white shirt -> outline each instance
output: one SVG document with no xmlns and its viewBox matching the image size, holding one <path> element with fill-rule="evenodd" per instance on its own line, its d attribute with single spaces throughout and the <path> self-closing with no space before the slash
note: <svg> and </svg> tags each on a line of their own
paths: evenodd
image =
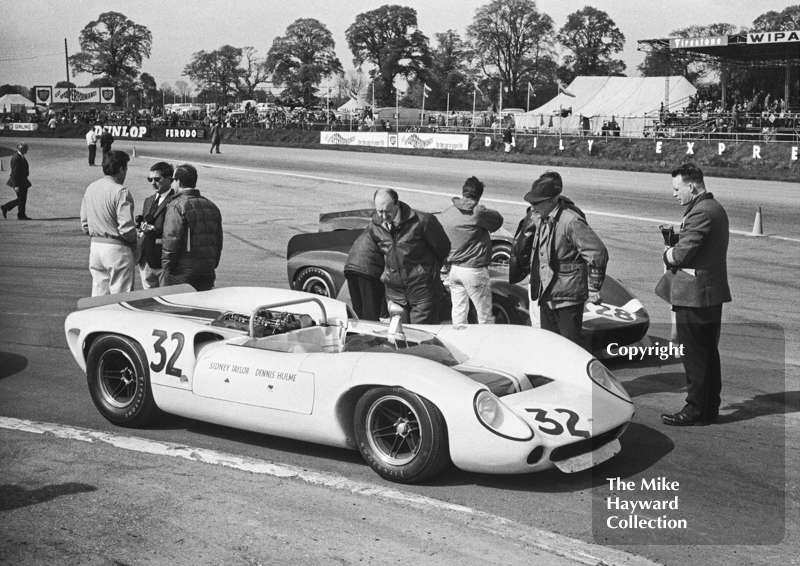
<svg viewBox="0 0 800 566">
<path fill-rule="evenodd" d="M 87 133 L 86 136 L 87 146 L 90 145 L 96 145 L 97 139 L 96 133 L 95 133 L 94 129 L 90 129 Z"/>
</svg>

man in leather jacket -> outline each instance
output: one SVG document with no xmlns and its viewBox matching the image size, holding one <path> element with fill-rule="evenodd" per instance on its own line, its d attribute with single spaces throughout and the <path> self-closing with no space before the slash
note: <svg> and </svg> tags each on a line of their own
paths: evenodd
<svg viewBox="0 0 800 566">
<path fill-rule="evenodd" d="M 548 171 L 534 182 L 531 189 L 523 198 L 532 205 L 527 215 L 520 223 L 512 251 L 510 280 L 517 283 L 530 273 L 530 297 L 532 301 L 539 300 L 540 328 L 560 334 L 586 349 L 590 347 L 582 335 L 583 308 L 587 301 L 598 304 L 602 301 L 600 290 L 604 280 L 608 256 L 605 245 L 589 226 L 582 211 L 570 200 L 560 195 L 564 186 L 559 173 Z"/>
<path fill-rule="evenodd" d="M 434 215 L 412 209 L 405 203 L 400 201 L 396 192 L 391 189 L 380 189 L 374 195 L 376 212 L 366 230 L 385 257 L 385 265 L 381 280 L 386 285 L 386 298 L 403 308 L 402 321 L 417 324 L 437 324 L 439 320 L 439 305 L 444 290 L 439 271 L 450 253 L 451 243 L 442 226 Z"/>
</svg>

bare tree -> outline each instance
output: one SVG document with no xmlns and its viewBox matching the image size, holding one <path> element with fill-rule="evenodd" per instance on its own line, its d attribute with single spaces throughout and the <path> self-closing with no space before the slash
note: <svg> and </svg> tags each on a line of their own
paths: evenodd
<svg viewBox="0 0 800 566">
<path fill-rule="evenodd" d="M 366 100 L 370 98 L 371 93 L 370 89 L 371 83 L 370 77 L 361 70 L 351 70 L 342 75 L 337 78 L 337 87 L 350 97 L 357 99 Z"/>
<path fill-rule="evenodd" d="M 191 96 L 191 90 L 190 86 L 187 82 L 182 80 L 175 81 L 175 86 L 177 93 L 181 96 L 182 100 L 186 100 L 184 99 Z"/>
<path fill-rule="evenodd" d="M 255 99 L 255 91 L 259 85 L 267 83 L 270 75 L 267 69 L 265 58 L 260 59 L 256 56 L 257 50 L 251 46 L 242 48 L 243 59 L 242 64 L 243 71 L 241 81 L 240 90 L 246 99 Z"/>
</svg>

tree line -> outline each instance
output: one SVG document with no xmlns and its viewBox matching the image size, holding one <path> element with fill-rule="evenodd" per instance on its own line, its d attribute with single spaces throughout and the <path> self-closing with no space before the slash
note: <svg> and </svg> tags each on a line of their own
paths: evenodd
<svg viewBox="0 0 800 566">
<path fill-rule="evenodd" d="M 139 73 L 144 60 L 150 57 L 153 38 L 149 29 L 118 12 L 105 12 L 85 26 L 78 39 L 81 51 L 68 58 L 74 73 L 88 73 L 95 77 L 88 86 L 115 86 L 123 98 L 133 92 L 151 104 L 169 96 L 203 95 L 207 101 L 226 103 L 235 96 L 252 100 L 263 85 L 281 88 L 281 98 L 306 106 L 319 101 L 321 82 L 330 80 L 347 95 L 372 100 L 373 94 L 377 106 L 419 106 L 426 92 L 425 108 L 435 110 L 472 108 L 474 101 L 481 109 L 502 99 L 503 107 L 538 105 L 558 94 L 558 81 L 566 84 L 578 76 L 625 76 L 626 64 L 615 56 L 624 49 L 626 38 L 609 14 L 590 5 L 571 13 L 559 29 L 551 17 L 538 9 L 534 0 L 493 0 L 477 9 L 464 37 L 453 29 L 433 34 L 433 41 L 419 28 L 415 9 L 398 5 L 386 5 L 357 15 L 345 34 L 355 70 L 345 73 L 335 51 L 335 40 L 325 24 L 314 18 L 300 18 L 288 26 L 283 36 L 275 37 L 266 55 L 261 58 L 254 47 L 224 45 L 214 50 L 194 52 L 181 73 L 198 87 L 194 94 L 186 81 L 159 85 L 149 73 Z M 755 68 L 729 67 L 677 49 L 670 54 L 648 53 L 638 69 L 643 76 L 682 75 L 694 83 L 706 81 L 710 89 L 723 73 L 730 86 L 743 92 L 766 87 L 782 80 L 782 73 Z M 733 24 L 719 23 L 673 30 L 669 37 L 692 37 L 730 34 L 749 31 L 800 29 L 800 4 L 779 12 L 769 11 L 758 17 L 749 28 L 738 29 Z M 398 83 L 403 84 L 404 92 L 397 92 Z"/>
</svg>

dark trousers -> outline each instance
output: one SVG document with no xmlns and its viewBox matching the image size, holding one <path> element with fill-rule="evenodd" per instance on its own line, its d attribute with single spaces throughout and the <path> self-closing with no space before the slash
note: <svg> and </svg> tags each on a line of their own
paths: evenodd
<svg viewBox="0 0 800 566">
<path fill-rule="evenodd" d="M 221 138 L 217 137 L 216 138 L 212 138 L 211 148 L 210 153 L 213 153 L 216 146 L 216 152 L 220 154 L 220 148 Z"/>
<path fill-rule="evenodd" d="M 92 144 L 93 145 L 88 145 L 89 156 L 88 159 L 90 167 L 95 165 L 96 149 L 96 145 Z"/>
<path fill-rule="evenodd" d="M 185 283 L 188 283 L 198 291 L 205 291 L 213 289 L 215 280 L 215 273 L 213 272 L 209 274 L 179 273 L 177 274 L 169 273 L 169 285 L 177 285 Z"/>
<path fill-rule="evenodd" d="M 347 281 L 352 307 L 359 319 L 365 320 L 378 321 L 381 316 L 388 316 L 385 298 L 385 289 L 384 285 L 380 280 L 364 276 L 360 274 L 348 272 L 345 276 Z"/>
<path fill-rule="evenodd" d="M 721 367 L 718 347 L 721 330 L 721 322 L 722 304 L 716 306 L 695 308 L 689 307 L 673 307 L 676 316 L 677 340 L 683 347 L 683 360 L 687 382 L 687 391 L 686 404 L 682 412 L 701 420 L 717 419 L 721 402 Z"/>
<path fill-rule="evenodd" d="M 26 205 L 28 192 L 28 188 L 18 187 L 14 189 L 18 197 L 2 206 L 5 211 L 9 211 L 18 206 L 18 217 L 22 218 L 26 216 Z"/>
<path fill-rule="evenodd" d="M 582 334 L 582 324 L 584 308 L 584 304 L 573 305 L 555 309 L 551 309 L 548 305 L 546 300 L 540 299 L 539 303 L 540 317 L 540 327 L 545 330 L 551 331 L 568 339 L 585 349 L 589 350 L 589 346 Z"/>
<path fill-rule="evenodd" d="M 434 298 L 418 301 L 411 303 L 404 300 L 390 299 L 395 303 L 402 307 L 404 312 L 401 316 L 401 321 L 405 323 L 418 324 L 439 324 L 439 310 L 441 299 L 441 295 Z"/>
</svg>

